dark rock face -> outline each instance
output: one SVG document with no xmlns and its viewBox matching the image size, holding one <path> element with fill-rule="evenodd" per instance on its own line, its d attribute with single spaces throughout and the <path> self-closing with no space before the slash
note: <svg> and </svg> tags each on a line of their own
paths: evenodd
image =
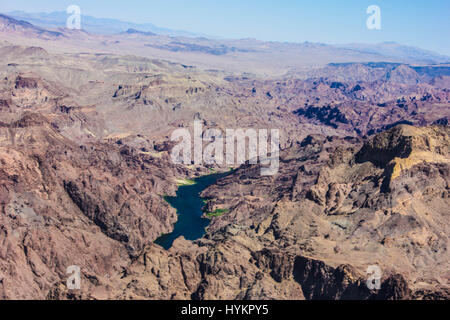
<svg viewBox="0 0 450 320">
<path fill-rule="evenodd" d="M 253 254 L 253 258 L 257 267 L 263 270 L 268 270 L 270 274 L 276 281 L 281 283 L 284 280 L 290 279 L 292 277 L 294 265 L 294 258 L 289 255 L 290 254 L 285 254 L 280 251 L 273 251 L 266 249 L 262 250 Z"/>
<path fill-rule="evenodd" d="M 392 160 L 396 157 L 402 158 L 406 158 L 412 153 L 412 138 L 405 136 L 401 133 L 401 127 L 397 127 L 393 129 L 378 135 L 365 144 L 356 157 L 356 161 L 361 163 L 364 162 L 369 161 L 380 167 L 384 167 Z"/>
<path fill-rule="evenodd" d="M 404 300 L 411 298 L 411 292 L 406 281 L 403 276 L 399 274 L 391 275 L 381 283 L 381 289 L 372 291 L 368 289 L 365 278 L 360 275 L 351 265 L 342 265 L 335 268 L 329 267 L 321 261 L 310 259 L 303 257 L 297 257 L 295 261 L 294 270 L 294 277 L 301 285 L 306 299 L 339 300 Z"/>
<path fill-rule="evenodd" d="M 4 99 L 0 99 L 0 111 L 7 110 L 10 108 L 11 101 L 9 100 Z"/>
<path fill-rule="evenodd" d="M 294 274 L 295 280 L 301 284 L 304 294 L 306 299 L 323 299 L 327 300 L 344 299 L 361 300 L 368 299 L 372 293 L 367 287 L 365 282 L 350 265 L 344 265 L 334 268 L 327 266 L 324 262 L 303 257 L 296 257 L 294 267 Z"/>
<path fill-rule="evenodd" d="M 328 106 L 326 107 L 317 107 L 309 106 L 305 109 L 299 109 L 293 112 L 299 116 L 303 116 L 308 119 L 317 120 L 321 123 L 336 129 L 338 127 L 338 123 L 345 124 L 349 123 L 344 114 L 341 113 L 339 109 L 335 107 L 333 108 Z"/>
<path fill-rule="evenodd" d="M 403 300 L 411 298 L 411 291 L 409 287 L 407 282 L 403 276 L 399 274 L 394 274 L 396 275 L 392 275 L 382 283 L 379 292 L 371 297 L 372 299 L 385 300 Z"/>
<path fill-rule="evenodd" d="M 101 183 L 91 180 L 92 181 L 83 180 L 77 183 L 70 181 L 64 181 L 64 187 L 69 196 L 82 212 L 87 217 L 94 223 L 109 237 L 123 243 L 130 249 L 130 253 L 135 252 L 142 249 L 144 245 L 154 240 L 162 233 L 170 229 L 170 225 L 175 220 L 172 209 L 164 202 L 162 198 L 151 193 L 153 187 L 137 179 L 133 189 L 129 190 L 124 190 L 122 186 L 118 185 L 106 189 Z M 149 212 L 155 212 L 154 218 L 147 217 Z"/>
<path fill-rule="evenodd" d="M 447 118 L 443 118 L 436 120 L 433 124 L 437 125 L 441 125 L 448 126 L 449 124 L 449 119 Z"/>
<path fill-rule="evenodd" d="M 77 185 L 72 182 L 64 182 L 64 187 L 69 196 L 82 212 L 100 228 L 105 234 L 114 239 L 121 242 L 128 243 L 129 239 L 125 232 L 122 229 L 120 224 L 113 215 L 108 218 L 107 212 L 112 210 L 106 205 L 106 201 L 102 203 L 96 203 L 96 199 L 85 193 L 80 191 Z"/>
</svg>

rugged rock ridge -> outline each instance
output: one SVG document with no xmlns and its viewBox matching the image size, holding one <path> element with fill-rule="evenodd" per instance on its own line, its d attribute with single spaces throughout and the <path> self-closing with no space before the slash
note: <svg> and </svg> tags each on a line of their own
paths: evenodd
<svg viewBox="0 0 450 320">
<path fill-rule="evenodd" d="M 356 157 L 356 162 L 362 162 L 369 161 L 378 166 L 386 167 L 385 172 L 385 189 L 395 179 L 401 175 L 406 171 L 417 165 L 427 166 L 429 170 L 437 164 L 446 166 L 449 162 L 450 144 L 448 130 L 448 126 L 426 128 L 426 129 L 402 125 L 384 133 L 378 135 L 365 144 Z"/>
<path fill-rule="evenodd" d="M 309 137 L 295 149 L 284 153 L 279 175 L 271 181 L 257 180 L 250 185 L 245 182 L 253 168 L 242 168 L 206 193 L 213 200 L 231 204 L 230 213 L 215 219 L 209 229 L 211 236 L 225 232 L 221 227 L 231 222 L 253 230 L 245 232 L 270 241 L 270 245 L 279 248 L 277 254 L 252 253 L 258 259 L 257 265 L 276 279 L 284 279 L 292 272 L 294 257 L 299 254 L 303 267 L 318 268 L 324 275 L 319 277 L 317 272 L 294 272 L 306 298 L 368 298 L 420 298 L 434 286 L 434 296 L 446 295 L 448 288 L 449 245 L 447 219 L 449 174 L 448 127 L 438 126 L 422 128 L 400 125 L 367 141 L 361 148 L 358 141 L 341 139 L 342 146 L 336 145 L 336 138 Z M 372 264 L 378 265 L 384 272 L 383 289 L 376 293 L 368 293 L 363 282 L 367 266 Z M 343 277 L 337 270 L 339 265 L 349 265 L 356 273 L 347 282 L 350 287 L 340 287 L 335 280 Z M 392 161 L 397 162 L 414 156 L 414 162 L 395 171 L 390 170 Z M 258 208 L 254 206 L 250 195 L 261 194 L 280 195 L 266 199 L 259 198 Z M 389 178 L 389 194 L 383 188 L 385 178 Z M 280 187 L 291 184 L 290 193 Z M 303 259 L 313 259 L 319 262 L 307 262 Z M 261 210 L 262 206 L 272 208 L 267 211 Z M 334 147 L 329 146 L 334 139 Z M 434 268 L 429 269 L 430 262 Z M 324 281 L 316 281 L 322 277 Z"/>
<path fill-rule="evenodd" d="M 1 231 L 0 276 L 1 280 L 0 295 L 3 299 L 45 298 L 55 282 L 66 278 L 66 268 L 71 265 L 80 265 L 89 284 L 95 278 L 106 278 L 120 272 L 130 263 L 130 259 L 162 233 L 170 231 L 176 219 L 175 211 L 163 200 L 164 193 L 174 193 L 176 187 L 173 175 L 178 169 L 171 165 L 168 158 L 157 158 L 134 151 L 126 146 L 101 143 L 86 145 L 74 143 L 60 134 L 43 115 L 28 113 L 14 122 L 0 124 L 0 149 Z"/>
<path fill-rule="evenodd" d="M 441 154 L 448 160 L 448 127 L 439 126 L 424 128 L 400 126 L 363 143 L 359 139 L 316 136 L 310 136 L 298 145 L 284 151 L 279 175 L 271 178 L 257 176 L 255 166 L 244 166 L 204 192 L 210 201 L 229 204 L 230 213 L 214 218 L 205 237 L 193 243 L 179 238 L 168 252 L 153 244 L 145 247 L 122 273 L 109 281 L 99 281 L 98 286 L 111 296 L 126 299 L 398 299 L 449 299 L 448 285 L 449 245 L 447 219 L 449 170 L 448 163 L 438 158 L 425 166 L 421 163 L 402 169 L 401 174 L 391 181 L 391 191 L 388 195 L 381 190 L 385 172 L 392 158 L 406 157 L 423 149 Z M 366 270 L 369 265 L 377 265 L 382 269 L 381 290 L 369 290 L 366 285 L 368 277 Z M 50 298 L 71 298 L 71 292 L 54 287 Z M 421 144 L 425 137 L 434 144 Z M 388 159 L 383 162 L 371 161 L 375 159 Z M 363 162 L 362 154 L 369 157 Z M 379 153 L 369 152 L 371 148 Z"/>
</svg>

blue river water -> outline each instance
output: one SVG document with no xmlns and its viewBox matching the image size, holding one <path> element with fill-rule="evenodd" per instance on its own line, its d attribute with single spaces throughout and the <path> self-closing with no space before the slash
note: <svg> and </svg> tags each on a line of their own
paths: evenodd
<svg viewBox="0 0 450 320">
<path fill-rule="evenodd" d="M 171 247 L 173 243 L 178 237 L 182 236 L 186 239 L 191 241 L 199 239 L 206 233 L 206 228 L 209 224 L 211 220 L 202 217 L 203 213 L 202 210 L 205 204 L 203 199 L 200 197 L 200 193 L 219 179 L 231 173 L 229 172 L 225 173 L 221 173 L 204 176 L 195 179 L 195 184 L 192 185 L 180 186 L 176 194 L 176 197 L 165 197 L 165 200 L 173 207 L 177 209 L 178 219 L 175 225 L 172 233 L 163 235 L 154 242 L 167 250 Z"/>
</svg>

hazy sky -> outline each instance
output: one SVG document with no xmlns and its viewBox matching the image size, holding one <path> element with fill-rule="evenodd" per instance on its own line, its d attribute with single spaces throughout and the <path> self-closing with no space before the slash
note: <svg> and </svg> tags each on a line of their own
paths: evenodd
<svg viewBox="0 0 450 320">
<path fill-rule="evenodd" d="M 0 0 L 0 12 L 19 10 L 31 12 L 41 12 L 64 11 L 69 4 L 79 5 L 83 14 L 99 17 L 112 18 L 141 23 L 149 22 L 161 27 L 177 29 L 229 38 L 242 38 L 249 37 L 266 40 L 302 42 L 307 41 L 329 43 L 373 43 L 387 41 L 393 41 L 408 45 L 412 45 L 450 55 L 450 0 L 327 0 L 211 0 L 117 0 L 39 0 Z M 366 26 L 367 15 L 366 10 L 369 5 L 378 5 L 381 9 L 382 30 L 368 30 Z"/>
</svg>

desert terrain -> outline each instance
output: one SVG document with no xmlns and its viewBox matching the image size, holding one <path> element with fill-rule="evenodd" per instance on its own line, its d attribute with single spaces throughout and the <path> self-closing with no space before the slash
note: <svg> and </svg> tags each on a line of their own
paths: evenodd
<svg viewBox="0 0 450 320">
<path fill-rule="evenodd" d="M 425 52 L 404 55 L 405 50 L 394 44 L 383 44 L 384 48 L 338 47 L 312 43 L 297 44 L 264 42 L 251 39 L 225 40 L 158 34 L 131 29 L 110 35 L 89 33 L 85 31 L 41 27 L 0 14 L 0 299 L 373 299 L 450 299 L 450 128 L 450 58 Z M 178 128 L 191 128 L 194 121 L 201 121 L 204 129 L 248 128 L 280 130 L 280 169 L 275 176 L 260 176 L 260 165 L 243 164 L 203 191 L 204 212 L 224 212 L 213 217 L 202 238 L 192 241 L 179 237 L 167 251 L 153 241 L 173 230 L 178 212 L 164 199 L 175 195 L 182 181 L 230 169 L 224 165 L 182 165 L 173 163 L 171 133 Z M 66 286 L 66 268 L 77 264 L 82 270 L 82 289 L 73 291 Z M 383 271 L 380 290 L 366 288 L 368 266 L 377 265 Z"/>
</svg>

